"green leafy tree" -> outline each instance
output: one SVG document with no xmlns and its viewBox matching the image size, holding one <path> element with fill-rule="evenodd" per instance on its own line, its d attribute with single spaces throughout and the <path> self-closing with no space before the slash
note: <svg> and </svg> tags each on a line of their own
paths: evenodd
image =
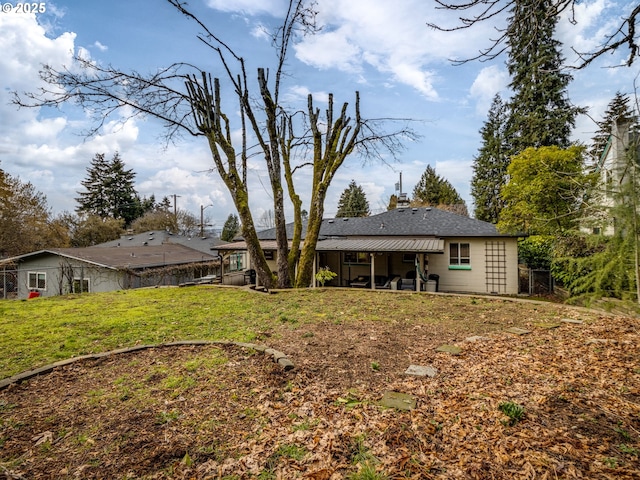
<svg viewBox="0 0 640 480">
<path fill-rule="evenodd" d="M 352 180 L 342 193 L 338 203 L 338 210 L 335 217 L 365 217 L 370 215 L 370 210 L 366 195 L 362 187 L 356 184 L 355 180 Z"/>
<path fill-rule="evenodd" d="M 145 207 L 150 208 L 148 203 L 144 206 L 134 187 L 135 174 L 132 169 L 126 169 L 124 163 L 116 151 L 110 162 L 106 159 L 104 154 L 96 154 L 87 170 L 87 178 L 81 182 L 86 191 L 79 192 L 79 197 L 75 199 L 79 205 L 75 211 L 80 214 L 96 215 L 103 219 L 110 218 L 124 221 L 125 225 L 129 225 L 134 220 L 143 214 Z"/>
<path fill-rule="evenodd" d="M 497 226 L 501 231 L 513 233 L 520 232 L 543 235 L 553 235 L 576 229 L 582 216 L 584 192 L 592 185 L 593 177 L 585 172 L 583 167 L 584 147 L 573 146 L 566 149 L 551 147 L 529 148 L 513 158 L 508 168 L 509 182 L 502 188 L 502 196 L 505 203 Z"/>
<path fill-rule="evenodd" d="M 29 182 L 24 182 L 0 169 L 0 257 L 17 255 L 47 248 L 68 246 L 68 237 L 60 223 L 52 219 L 45 196 L 40 192 Z"/>
<path fill-rule="evenodd" d="M 554 38 L 555 30 L 558 19 L 555 15 L 554 0 L 516 0 L 510 12 L 510 20 L 507 32 L 508 56 L 507 66 L 511 79 L 510 86 L 514 93 L 509 103 L 509 114 L 507 124 L 508 147 L 511 154 L 518 154 L 529 147 L 557 146 L 565 149 L 571 144 L 570 137 L 577 114 L 582 111 L 569 102 L 567 89 L 572 77 L 562 70 L 564 60 L 560 54 L 561 43 Z"/>
<path fill-rule="evenodd" d="M 476 219 L 496 224 L 504 204 L 500 194 L 501 189 L 507 181 L 507 170 L 510 160 L 505 142 L 505 131 L 507 116 L 507 108 L 498 93 L 494 98 L 485 123 L 480 131 L 482 138 L 482 145 L 477 156 L 474 160 L 471 184 L 471 194 L 474 200 L 474 215 Z"/>
<path fill-rule="evenodd" d="M 103 218 L 97 215 L 75 215 L 69 212 L 65 212 L 59 216 L 59 220 L 65 227 L 69 233 L 71 247 L 87 247 L 117 239 L 125 232 L 123 219 L 117 220 L 113 218 Z"/>
<path fill-rule="evenodd" d="M 449 181 L 437 174 L 434 168 L 428 165 L 418 182 L 413 189 L 411 205 L 416 206 L 432 206 L 445 209 L 451 209 L 457 213 L 466 214 L 466 205 L 464 201 Z"/>
<path fill-rule="evenodd" d="M 529 268 L 534 269 L 541 269 L 548 270 L 552 263 L 554 251 L 554 243 L 555 237 L 548 235 L 532 235 L 523 239 L 518 242 L 518 252 L 519 260 Z"/>
<path fill-rule="evenodd" d="M 224 241 L 230 242 L 240 233 L 241 229 L 240 222 L 238 216 L 233 214 L 230 214 L 224 224 L 220 239 Z"/>
</svg>

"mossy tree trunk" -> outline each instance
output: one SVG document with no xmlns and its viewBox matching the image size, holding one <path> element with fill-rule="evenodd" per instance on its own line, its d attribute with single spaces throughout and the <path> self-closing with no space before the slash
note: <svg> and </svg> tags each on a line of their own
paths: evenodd
<svg viewBox="0 0 640 480">
<path fill-rule="evenodd" d="M 355 112 L 355 119 L 351 119 L 347 114 L 348 103 L 344 103 L 339 116 L 334 119 L 334 112 L 333 95 L 329 95 L 326 117 L 326 133 L 320 127 L 320 114 L 319 109 L 314 108 L 312 96 L 308 95 L 308 113 L 313 142 L 313 180 L 307 229 L 298 267 L 295 285 L 299 287 L 306 287 L 311 284 L 317 243 L 324 213 L 324 204 L 328 189 L 336 173 L 346 159 L 354 150 L 358 142 L 362 124 L 359 106 L 359 93 L 356 91 Z"/>
<path fill-rule="evenodd" d="M 247 245 L 247 250 L 260 283 L 268 288 L 272 288 L 274 284 L 274 279 L 259 242 L 249 204 L 249 197 L 246 178 L 247 159 L 246 150 L 246 136 L 243 140 L 242 151 L 240 157 L 240 165 L 238 165 L 238 156 L 232 142 L 230 124 L 228 118 L 221 110 L 220 85 L 219 79 L 213 79 L 213 86 L 210 75 L 203 73 L 200 82 L 195 76 L 190 78 L 186 85 L 191 100 L 192 112 L 198 128 L 207 138 L 214 163 L 221 178 L 227 187 L 230 193 L 242 224 L 242 233 Z M 244 106 L 241 100 L 240 107 L 244 120 Z"/>
</svg>

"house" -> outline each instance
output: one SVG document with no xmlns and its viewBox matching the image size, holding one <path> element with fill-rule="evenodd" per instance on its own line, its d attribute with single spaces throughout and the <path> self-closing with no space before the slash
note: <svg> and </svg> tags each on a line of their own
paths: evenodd
<svg viewBox="0 0 640 480">
<path fill-rule="evenodd" d="M 500 234 L 492 224 L 431 207 L 411 208 L 405 207 L 366 217 L 324 219 L 316 249 L 316 269 L 326 267 L 337 274 L 337 278 L 325 285 L 376 289 L 421 290 L 491 294 L 518 294 L 518 277 L 517 236 Z M 236 242 L 216 247 L 232 264 L 239 281 L 241 273 L 251 269 L 244 242 Z M 271 266 L 275 268 L 276 253 L 275 228 L 258 233 L 263 249 Z"/>
<path fill-rule="evenodd" d="M 604 187 L 602 205 L 606 211 L 615 206 L 617 202 L 622 201 L 619 193 L 622 186 L 632 178 L 632 173 L 629 167 L 630 163 L 630 154 L 636 163 L 640 157 L 640 140 L 637 128 L 637 118 L 620 118 L 613 122 L 610 136 L 603 152 L 598 162 L 597 171 L 600 176 L 600 184 Z M 598 234 L 613 235 L 616 227 L 614 217 L 608 213 L 599 219 L 588 219 L 588 224 L 596 224 L 590 229 L 590 233 Z"/>
<path fill-rule="evenodd" d="M 18 286 L 17 298 L 27 298 L 31 296 L 51 296 L 69 293 L 98 292 L 163 285 L 176 285 L 194 280 L 216 272 L 219 264 L 219 256 L 171 242 L 154 245 L 130 245 L 121 243 L 120 246 L 97 246 L 82 248 L 61 248 L 47 249 L 6 259 L 2 263 L 13 265 Z"/>
</svg>

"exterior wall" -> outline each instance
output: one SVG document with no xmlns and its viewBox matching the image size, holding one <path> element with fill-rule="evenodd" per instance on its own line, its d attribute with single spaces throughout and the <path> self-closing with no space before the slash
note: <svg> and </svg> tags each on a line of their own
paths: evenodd
<svg viewBox="0 0 640 480">
<path fill-rule="evenodd" d="M 445 254 L 428 254 L 428 274 L 439 274 L 439 291 L 480 293 L 485 294 L 518 294 L 518 275 L 517 238 L 456 238 L 445 241 Z M 504 242 L 504 285 L 499 287 L 487 284 L 487 242 Z M 450 264 L 449 247 L 451 243 L 469 243 L 470 251 L 470 260 L 469 269 L 458 269 Z"/>
<path fill-rule="evenodd" d="M 23 260 L 18 267 L 18 298 L 27 298 L 29 294 L 29 272 L 45 273 L 46 282 L 45 289 L 39 290 L 40 296 L 52 296 L 70 293 L 71 289 L 68 278 L 80 278 L 89 279 L 89 292 L 103 292 L 116 290 L 124 288 L 120 274 L 115 271 L 94 266 L 81 262 L 63 258 L 53 255 L 43 255 L 36 258 Z"/>
<path fill-rule="evenodd" d="M 604 193 L 601 199 L 601 205 L 606 211 L 616 205 L 616 191 L 625 180 L 625 173 L 628 161 L 628 151 L 630 147 L 638 148 L 637 139 L 631 131 L 632 122 L 627 118 L 613 123 L 611 135 L 605 153 L 598 166 L 600 184 Z M 581 230 L 587 233 L 600 233 L 610 236 L 615 233 L 615 219 L 608 213 L 595 218 L 588 218 Z"/>
</svg>

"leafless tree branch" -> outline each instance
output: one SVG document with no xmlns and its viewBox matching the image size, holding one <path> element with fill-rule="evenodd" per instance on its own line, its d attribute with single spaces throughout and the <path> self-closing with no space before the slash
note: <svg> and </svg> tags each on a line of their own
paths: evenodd
<svg viewBox="0 0 640 480">
<path fill-rule="evenodd" d="M 489 61 L 501 55 L 507 48 L 507 25 L 499 25 L 502 20 L 498 18 L 501 14 L 511 11 L 518 0 L 481 0 L 455 1 L 435 0 L 439 9 L 463 13 L 458 16 L 458 24 L 448 27 L 431 22 L 426 23 L 429 27 L 439 31 L 450 32 L 467 29 L 484 22 L 496 22 L 495 30 L 501 34 L 496 39 L 490 39 L 488 47 L 479 51 L 478 55 L 462 60 L 451 60 L 455 64 L 462 64 L 477 60 L 482 61 Z M 622 17 L 622 22 L 617 30 L 608 36 L 597 48 L 590 52 L 580 52 L 572 47 L 573 51 L 577 54 L 580 60 L 578 64 L 570 67 L 577 69 L 583 69 L 599 58 L 608 53 L 612 53 L 626 46 L 629 52 L 625 65 L 631 66 L 639 54 L 639 47 L 636 29 L 640 12 L 640 5 L 636 5 L 628 15 Z M 551 0 L 550 5 L 550 15 L 557 16 L 570 9 L 569 22 L 576 24 L 575 8 L 579 0 Z"/>
</svg>

